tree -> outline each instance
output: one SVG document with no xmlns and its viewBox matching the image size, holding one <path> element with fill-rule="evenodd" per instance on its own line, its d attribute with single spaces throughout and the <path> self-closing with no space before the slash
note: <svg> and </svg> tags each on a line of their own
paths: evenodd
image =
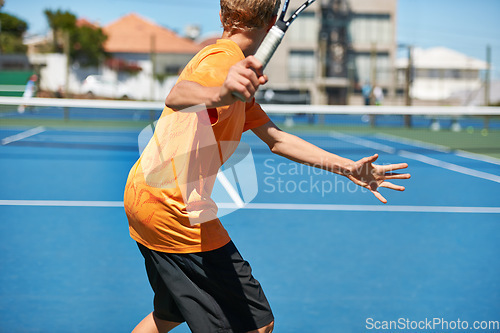
<svg viewBox="0 0 500 333">
<path fill-rule="evenodd" d="M 77 28 L 74 32 L 70 34 L 71 47 L 70 52 L 70 56 L 73 61 L 77 61 L 84 66 L 96 66 L 107 56 L 103 45 L 107 38 L 101 28 L 87 26 L 83 26 Z"/>
<path fill-rule="evenodd" d="M 23 36 L 28 28 L 28 24 L 24 21 L 12 15 L 5 13 L 0 12 L 0 22 L 1 26 L 0 37 L 0 53 L 26 53 L 27 47 L 23 43 Z"/>
<path fill-rule="evenodd" d="M 56 11 L 45 9 L 44 13 L 48 21 L 49 26 L 52 30 L 53 36 L 53 50 L 56 52 L 62 52 L 64 39 L 62 35 L 66 32 L 71 33 L 71 31 L 76 29 L 76 16 L 68 11 L 64 11 L 64 12 L 59 9 Z"/>
<path fill-rule="evenodd" d="M 106 55 L 103 45 L 107 38 L 103 31 L 98 27 L 86 25 L 78 27 L 76 23 L 77 20 L 75 15 L 67 11 L 58 10 L 54 11 L 47 9 L 44 12 L 53 33 L 53 48 L 55 52 L 62 52 L 64 48 L 64 35 L 69 33 L 70 50 L 69 48 L 70 60 L 77 61 L 83 66 L 96 66 Z"/>
</svg>

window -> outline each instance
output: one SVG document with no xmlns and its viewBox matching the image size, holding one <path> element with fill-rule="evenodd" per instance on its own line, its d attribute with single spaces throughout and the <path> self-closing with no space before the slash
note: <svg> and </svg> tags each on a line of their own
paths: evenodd
<svg viewBox="0 0 500 333">
<path fill-rule="evenodd" d="M 287 37 L 290 41 L 301 42 L 314 42 L 318 39 L 319 23 L 314 12 L 303 12 L 295 21 L 290 27 L 287 33 Z"/>
<path fill-rule="evenodd" d="M 429 69 L 428 72 L 428 77 L 431 78 L 438 78 L 442 77 L 441 70 L 437 69 Z"/>
<path fill-rule="evenodd" d="M 358 81 L 363 83 L 371 81 L 370 79 L 371 75 L 370 70 L 371 65 L 370 62 L 370 55 L 366 55 L 362 54 L 360 55 L 355 55 L 354 58 L 355 68 L 358 79 Z"/>
<path fill-rule="evenodd" d="M 349 25 L 349 35 L 351 43 L 358 43 L 365 44 L 372 43 L 389 44 L 393 42 L 393 29 L 391 22 L 390 15 L 355 15 Z"/>
<path fill-rule="evenodd" d="M 289 78 L 294 79 L 310 79 L 315 77 L 316 68 L 316 64 L 314 51 L 291 51 L 289 55 Z"/>
<path fill-rule="evenodd" d="M 419 78 L 426 78 L 430 76 L 430 71 L 426 69 L 423 69 L 419 68 L 415 70 L 416 77 Z"/>
<path fill-rule="evenodd" d="M 463 78 L 469 80 L 475 80 L 479 79 L 479 71 L 477 70 L 465 70 L 463 73 Z"/>
<path fill-rule="evenodd" d="M 355 70 L 356 72 L 358 81 L 362 83 L 367 82 L 371 82 L 371 80 L 373 69 L 372 65 L 373 57 L 369 54 L 355 54 L 354 57 Z M 376 82 L 380 84 L 389 84 L 392 79 L 392 72 L 390 64 L 390 57 L 386 54 L 377 54 L 375 60 Z"/>
</svg>

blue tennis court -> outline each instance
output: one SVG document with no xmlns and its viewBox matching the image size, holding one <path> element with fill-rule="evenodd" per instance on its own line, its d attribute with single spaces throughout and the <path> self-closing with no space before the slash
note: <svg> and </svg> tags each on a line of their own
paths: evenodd
<svg viewBox="0 0 500 333">
<path fill-rule="evenodd" d="M 426 320 L 441 319 L 441 324 L 431 329 L 402 329 L 398 331 L 451 332 L 458 321 L 472 331 L 473 322 L 500 321 L 500 241 L 500 160 L 478 154 L 470 154 L 382 133 L 353 133 L 334 130 L 321 133 L 301 133 L 301 137 L 339 155 L 355 160 L 378 151 L 380 163 L 408 162 L 412 180 L 398 182 L 408 188 L 403 194 L 381 189 L 389 205 L 381 205 L 376 198 L 339 177 L 297 165 L 273 154 L 250 132 L 242 140 L 251 146 L 258 180 L 258 193 L 252 203 L 221 219 L 244 257 L 252 264 L 255 276 L 262 284 L 276 316 L 275 332 L 328 332 L 337 333 L 383 331 L 382 323 L 404 319 L 408 326 Z M 0 151 L 1 171 L 0 210 L 2 218 L 0 225 L 0 332 L 129 332 L 152 308 L 152 296 L 139 251 L 128 234 L 128 225 L 121 201 L 128 171 L 138 157 L 137 140 L 140 129 L 96 129 L 95 128 L 0 127 Z M 184 323 L 172 332 L 190 332 Z M 500 332 L 498 327 L 479 332 Z"/>
</svg>

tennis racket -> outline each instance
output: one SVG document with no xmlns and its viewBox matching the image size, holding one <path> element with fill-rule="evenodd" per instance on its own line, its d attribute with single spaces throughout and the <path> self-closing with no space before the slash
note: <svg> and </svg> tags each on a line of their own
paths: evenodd
<svg viewBox="0 0 500 333">
<path fill-rule="evenodd" d="M 287 12 L 290 0 L 285 0 L 279 19 L 266 36 L 259 48 L 255 54 L 255 58 L 263 64 L 263 69 L 265 68 L 278 47 L 283 39 L 286 32 L 288 28 L 291 24 L 298 16 L 304 10 L 316 0 L 309 0 L 305 2 L 292 14 L 288 20 L 285 20 L 286 12 Z M 235 92 L 232 94 L 242 101 L 245 101 L 245 99 L 240 93 Z"/>
</svg>

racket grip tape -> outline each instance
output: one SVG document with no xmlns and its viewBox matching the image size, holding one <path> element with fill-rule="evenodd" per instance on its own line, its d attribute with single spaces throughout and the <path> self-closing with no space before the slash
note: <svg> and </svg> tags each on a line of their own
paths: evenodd
<svg viewBox="0 0 500 333">
<path fill-rule="evenodd" d="M 265 68 L 273 55 L 280 44 L 284 36 L 285 32 L 278 27 L 274 25 L 273 27 L 266 36 L 256 53 L 255 56 L 262 64 L 264 69 Z"/>
<path fill-rule="evenodd" d="M 271 29 L 261 44 L 254 56 L 263 65 L 263 69 L 265 68 L 273 55 L 280 44 L 284 36 L 285 32 L 281 29 L 275 25 Z M 233 92 L 233 95 L 243 102 L 245 99 L 242 95 L 237 92 Z"/>
</svg>

